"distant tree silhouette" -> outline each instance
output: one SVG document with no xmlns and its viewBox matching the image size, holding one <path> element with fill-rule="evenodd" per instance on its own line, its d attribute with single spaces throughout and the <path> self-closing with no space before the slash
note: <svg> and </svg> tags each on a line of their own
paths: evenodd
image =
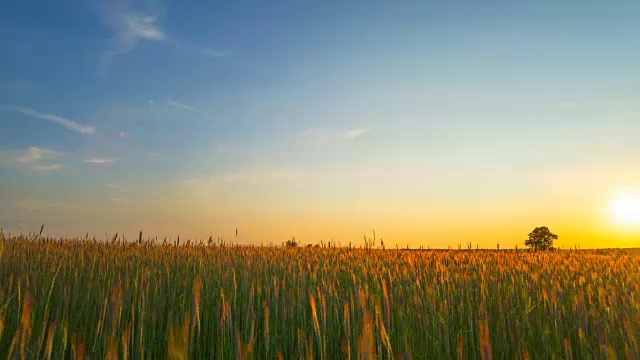
<svg viewBox="0 0 640 360">
<path fill-rule="evenodd" d="M 525 241 L 525 245 L 531 249 L 536 251 L 553 250 L 553 242 L 558 239 L 558 236 L 550 231 L 548 227 L 543 226 L 541 227 L 537 227 L 528 235 L 528 239 Z"/>
<path fill-rule="evenodd" d="M 285 246 L 288 247 L 297 247 L 298 245 L 298 244 L 295 239 L 295 237 L 294 236 L 291 240 L 287 240 L 285 243 Z"/>
</svg>

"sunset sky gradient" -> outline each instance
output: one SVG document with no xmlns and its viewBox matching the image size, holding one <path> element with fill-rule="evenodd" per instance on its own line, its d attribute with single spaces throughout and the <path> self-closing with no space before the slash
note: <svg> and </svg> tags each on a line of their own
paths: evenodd
<svg viewBox="0 0 640 360">
<path fill-rule="evenodd" d="M 611 215 L 610 204 L 619 192 L 640 190 L 640 1 L 324 1 L 313 3 L 297 1 L 70 1 L 7 1 L 0 7 L 0 224 L 6 232 L 37 231 L 43 222 L 47 233 L 68 236 L 94 234 L 100 239 L 123 232 L 133 239 L 139 230 L 154 237 L 223 237 L 246 244 L 279 243 L 294 236 L 304 244 L 328 241 L 359 244 L 375 230 L 388 246 L 454 247 L 471 242 L 487 248 L 522 246 L 529 231 L 544 224 L 559 235 L 560 247 L 640 247 L 640 224 L 619 224 Z"/>
</svg>

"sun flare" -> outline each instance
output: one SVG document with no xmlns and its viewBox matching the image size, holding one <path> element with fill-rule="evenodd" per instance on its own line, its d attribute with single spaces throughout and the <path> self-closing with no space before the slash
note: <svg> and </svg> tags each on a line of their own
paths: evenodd
<svg viewBox="0 0 640 360">
<path fill-rule="evenodd" d="M 617 223 L 629 225 L 640 225 L 640 192 L 632 190 L 625 190 L 618 193 L 611 201 L 609 205 L 609 210 L 612 217 Z"/>
</svg>

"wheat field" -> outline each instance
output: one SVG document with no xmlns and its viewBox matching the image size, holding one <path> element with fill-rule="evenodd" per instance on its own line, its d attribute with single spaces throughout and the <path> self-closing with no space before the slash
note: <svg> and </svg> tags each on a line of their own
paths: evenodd
<svg viewBox="0 0 640 360">
<path fill-rule="evenodd" d="M 640 255 L 620 251 L 559 251 L 544 254 L 510 250 L 388 250 L 357 248 L 302 248 L 225 246 L 221 245 L 128 243 L 120 241 L 100 242 L 83 239 L 45 239 L 35 236 L 3 236 L 0 247 L 0 353 L 8 358 L 33 359 L 85 358 L 90 359 L 365 359 L 377 358 L 420 359 L 637 359 L 640 352 Z"/>
</svg>

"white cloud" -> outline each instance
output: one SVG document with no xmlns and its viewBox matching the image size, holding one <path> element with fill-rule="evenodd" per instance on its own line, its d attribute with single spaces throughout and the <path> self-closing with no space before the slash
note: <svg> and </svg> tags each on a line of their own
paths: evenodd
<svg viewBox="0 0 640 360">
<path fill-rule="evenodd" d="M 91 158 L 89 159 L 83 160 L 83 163 L 98 164 L 107 164 L 112 163 L 117 161 L 117 159 L 109 158 Z"/>
<path fill-rule="evenodd" d="M 297 133 L 296 136 L 305 142 L 305 144 L 310 144 L 308 143 L 319 145 L 330 143 L 334 143 L 338 141 L 351 141 L 370 132 L 370 128 L 355 128 L 340 132 L 332 132 L 319 129 L 311 129 Z"/>
<path fill-rule="evenodd" d="M 52 161 L 56 161 L 62 158 L 66 154 L 47 148 L 42 148 L 33 146 L 25 151 L 21 152 L 14 158 L 15 162 L 26 165 L 35 170 L 48 171 L 53 171 L 60 170 L 64 167 L 59 163 L 47 163 Z"/>
<path fill-rule="evenodd" d="M 166 36 L 164 32 L 157 23 L 158 17 L 133 10 L 125 4 L 123 6 L 106 8 L 103 14 L 104 20 L 115 32 L 114 45 L 113 53 L 120 54 L 133 50 L 137 45 L 139 40 L 160 41 L 165 40 Z"/>
<path fill-rule="evenodd" d="M 52 164 L 50 165 L 44 165 L 34 166 L 34 169 L 38 170 L 49 171 L 54 171 L 63 169 L 61 164 Z"/>
<path fill-rule="evenodd" d="M 115 56 L 127 53 L 136 48 L 141 40 L 154 41 L 162 41 L 166 39 L 166 35 L 157 23 L 157 16 L 154 16 L 140 12 L 133 11 L 126 3 L 121 6 L 111 6 L 105 9 L 103 15 L 104 21 L 113 29 L 114 35 L 112 48 L 107 52 L 101 60 L 100 69 L 103 76 L 107 74 L 111 61 Z"/>
<path fill-rule="evenodd" d="M 100 64 L 100 71 L 104 77 L 107 75 L 111 62 L 115 56 L 127 53 L 135 49 L 141 41 L 145 41 L 164 42 L 180 50 L 185 50 L 199 53 L 204 56 L 212 58 L 220 58 L 228 56 L 228 52 L 186 43 L 169 37 L 161 27 L 157 15 L 150 15 L 154 11 L 135 9 L 132 8 L 133 3 L 120 3 L 121 6 L 113 6 L 113 3 L 109 3 L 109 5 L 103 9 L 103 19 L 112 29 L 114 35 L 112 48 L 102 57 Z"/>
<path fill-rule="evenodd" d="M 80 124 L 73 120 L 56 115 L 48 113 L 40 112 L 33 109 L 27 107 L 17 106 L 9 106 L 9 108 L 28 116 L 52 122 L 67 128 L 68 129 L 77 132 L 81 134 L 88 135 L 95 134 L 95 127 Z"/>
<path fill-rule="evenodd" d="M 173 100 L 168 100 L 167 103 L 169 106 L 180 109 L 186 110 L 190 112 L 201 113 L 203 112 L 203 110 L 193 107 L 177 101 Z"/>
<path fill-rule="evenodd" d="M 157 41 L 165 39 L 165 35 L 161 29 L 155 24 L 157 17 L 148 15 L 130 14 L 124 14 L 122 20 L 124 20 L 124 26 L 123 30 L 124 35 L 128 37 L 139 38 L 147 40 Z"/>
<path fill-rule="evenodd" d="M 349 141 L 353 140 L 370 132 L 370 129 L 366 128 L 354 128 L 356 129 L 351 129 L 346 131 L 341 134 L 341 137 L 346 140 Z"/>
<path fill-rule="evenodd" d="M 20 156 L 15 160 L 20 163 L 34 163 L 45 160 L 55 160 L 60 158 L 64 155 L 60 152 L 47 148 L 41 148 L 33 146 L 26 151 L 26 154 Z"/>
</svg>

